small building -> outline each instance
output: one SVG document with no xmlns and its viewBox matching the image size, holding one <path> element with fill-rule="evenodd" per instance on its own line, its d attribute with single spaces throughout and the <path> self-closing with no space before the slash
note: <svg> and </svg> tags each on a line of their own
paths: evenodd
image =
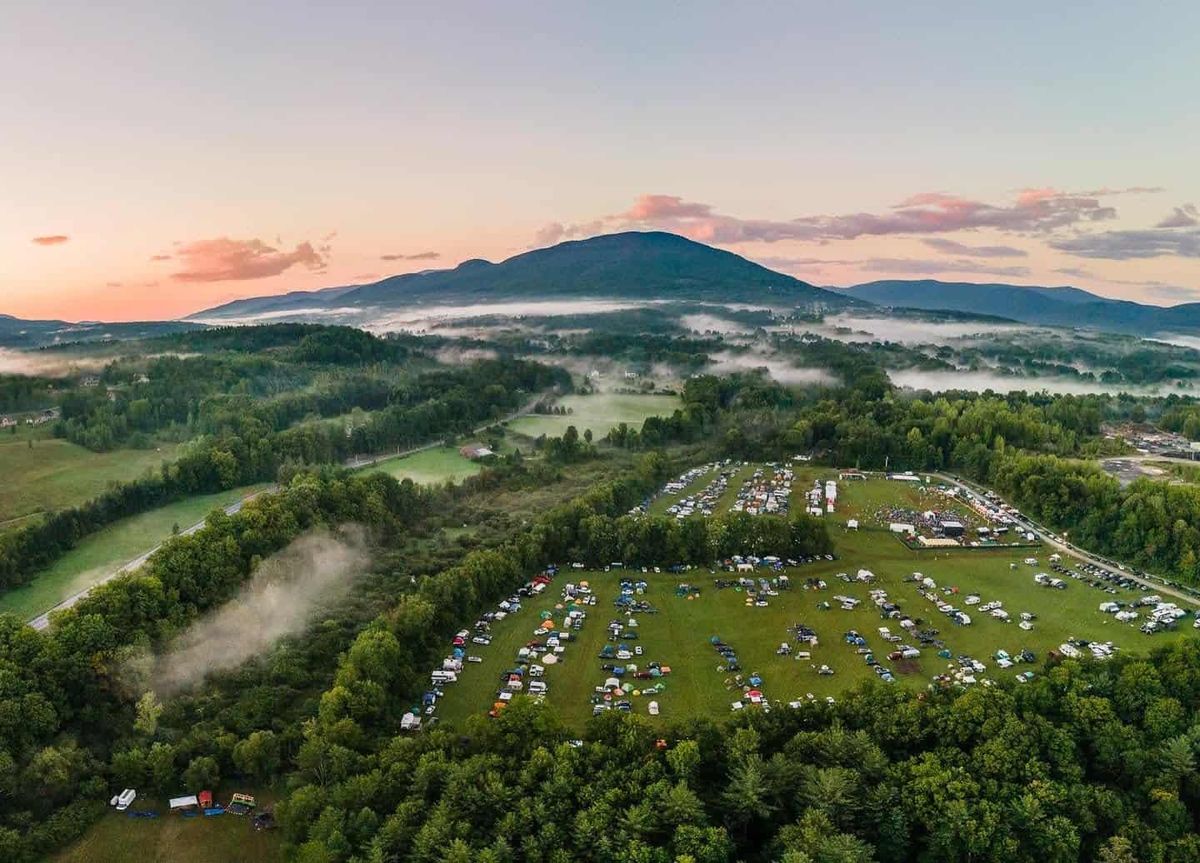
<svg viewBox="0 0 1200 863">
<path fill-rule="evenodd" d="M 485 445 L 480 443 L 473 443 L 462 446 L 459 450 L 460 455 L 468 459 L 473 461 L 495 455 L 494 451 Z"/>
</svg>

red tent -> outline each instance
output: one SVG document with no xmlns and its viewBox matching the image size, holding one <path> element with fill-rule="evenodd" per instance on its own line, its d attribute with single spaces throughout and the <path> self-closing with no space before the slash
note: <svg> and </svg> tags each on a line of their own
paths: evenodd
<svg viewBox="0 0 1200 863">
<path fill-rule="evenodd" d="M 212 792 L 209 790 L 203 790 L 198 795 L 198 801 L 201 808 L 212 808 L 213 799 Z"/>
</svg>

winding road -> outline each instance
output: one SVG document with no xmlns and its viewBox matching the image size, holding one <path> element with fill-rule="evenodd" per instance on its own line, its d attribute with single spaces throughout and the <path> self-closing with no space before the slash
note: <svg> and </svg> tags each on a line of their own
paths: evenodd
<svg viewBox="0 0 1200 863">
<path fill-rule="evenodd" d="M 1156 593 L 1166 594 L 1195 608 L 1200 605 L 1200 599 L 1157 578 L 1133 573 L 1132 568 L 1094 554 L 1073 544 L 1027 516 L 1021 514 L 1015 517 L 1016 525 L 1021 530 L 1034 533 L 1043 544 L 1082 561 L 1104 569 L 1115 571 Z M 929 473 L 932 477 L 981 497 L 987 494 L 989 490 L 973 482 L 945 474 Z M 993 500 L 1004 503 L 997 495 Z"/>
<path fill-rule="evenodd" d="M 162 547 L 163 543 L 159 543 L 149 550 L 129 561 L 110 573 L 102 577 L 91 585 L 69 596 L 50 609 L 28 621 L 28 625 L 38 630 L 44 630 L 50 625 L 50 614 L 71 607 L 97 587 L 123 574 L 137 570 L 157 551 Z M 225 513 L 231 515 L 240 511 L 245 504 L 261 494 L 269 492 L 273 489 L 265 489 L 249 495 L 224 508 Z M 206 520 L 202 520 L 180 531 L 178 535 L 189 535 L 196 532 L 204 526 Z"/>
<path fill-rule="evenodd" d="M 72 607 L 97 587 L 119 576 L 139 569 L 164 543 L 160 543 L 109 573 L 87 587 L 74 593 L 43 613 L 28 621 L 28 625 L 37 630 L 45 630 L 50 624 L 50 618 L 53 613 Z M 386 460 L 407 456 L 442 446 L 443 442 L 439 440 L 401 451 L 391 452 L 347 460 L 342 466 L 352 469 L 360 469 Z M 536 404 L 546 396 L 541 392 L 518 410 L 499 420 L 492 420 L 472 430 L 473 435 L 499 422 L 507 422 L 530 413 Z M 251 494 L 224 508 L 225 513 L 231 515 L 239 512 L 246 503 L 260 495 L 274 491 L 274 486 Z M 180 535 L 189 535 L 198 531 L 205 525 L 204 519 L 180 531 Z"/>
</svg>

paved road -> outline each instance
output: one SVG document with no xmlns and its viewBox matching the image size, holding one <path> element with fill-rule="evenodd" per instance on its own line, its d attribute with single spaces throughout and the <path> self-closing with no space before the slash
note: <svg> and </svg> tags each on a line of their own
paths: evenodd
<svg viewBox="0 0 1200 863">
<path fill-rule="evenodd" d="M 1184 591 L 1170 586 L 1155 578 L 1135 574 L 1131 568 L 1112 560 L 1098 556 L 1061 538 L 1061 536 L 1022 514 L 1016 518 L 1018 528 L 1024 531 L 1034 533 L 1044 544 L 1061 552 L 1067 553 L 1079 560 L 1108 570 L 1120 572 L 1124 576 L 1136 582 L 1154 593 L 1166 594 L 1193 607 L 1200 606 L 1200 600 Z M 990 490 L 971 481 L 942 474 L 932 473 L 928 475 L 947 483 L 982 496 Z"/>
<path fill-rule="evenodd" d="M 124 564 L 88 587 L 73 594 L 44 613 L 28 621 L 28 625 L 38 630 L 44 630 L 49 626 L 51 614 L 71 607 L 97 587 L 120 575 L 137 570 L 163 545 L 160 543 L 144 553 Z M 224 508 L 224 512 L 231 515 L 237 513 L 247 502 L 271 489 L 267 489 L 247 496 Z M 206 520 L 202 520 L 180 531 L 180 535 L 189 535 L 196 532 L 204 526 Z"/>
<path fill-rule="evenodd" d="M 50 625 L 50 614 L 72 607 L 96 587 L 107 582 L 120 575 L 137 570 L 161 547 L 162 542 L 136 558 L 129 561 L 86 588 L 71 595 L 44 613 L 27 622 L 36 630 L 44 630 Z M 391 452 L 347 460 L 343 466 L 354 469 L 365 467 L 386 460 L 413 454 L 442 446 L 442 441 L 436 441 L 401 451 Z M 492 420 L 473 430 L 473 435 L 499 422 L 506 422 L 529 413 L 545 394 L 539 394 L 518 410 L 500 420 Z M 249 495 L 224 509 L 227 514 L 236 514 L 245 503 L 261 494 L 275 490 L 271 488 Z M 205 522 L 202 520 L 179 533 L 188 536 L 203 527 Z"/>
</svg>

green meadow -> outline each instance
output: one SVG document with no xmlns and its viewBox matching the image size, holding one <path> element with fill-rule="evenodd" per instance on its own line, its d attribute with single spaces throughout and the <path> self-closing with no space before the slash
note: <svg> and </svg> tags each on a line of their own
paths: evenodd
<svg viewBox="0 0 1200 863">
<path fill-rule="evenodd" d="M 507 427 L 513 431 L 535 438 L 544 434 L 549 437 L 561 436 L 569 426 L 574 425 L 580 434 L 589 429 L 597 439 L 602 438 L 612 429 L 623 423 L 639 428 L 645 419 L 652 416 L 668 416 L 681 406 L 679 397 L 671 395 L 602 394 L 570 395 L 559 400 L 556 404 L 570 412 L 563 415 L 526 415 L 511 421 Z"/>
<path fill-rule="evenodd" d="M 576 640 L 568 644 L 561 664 L 546 667 L 547 696 L 567 722 L 580 725 L 591 713 L 593 691 L 608 675 L 598 656 L 607 639 L 610 620 L 628 621 L 613 606 L 622 577 L 647 581 L 643 596 L 659 613 L 638 615 L 637 638 L 624 643 L 643 647 L 643 654 L 627 661 L 644 667 L 652 659 L 672 668 L 664 692 L 653 696 L 630 696 L 635 712 L 645 714 L 650 699 L 660 703 L 660 722 L 728 713 L 741 692 L 730 674 L 717 669 L 719 658 L 709 641 L 714 635 L 735 648 L 745 676 L 760 674 L 764 694 L 773 701 L 832 696 L 877 676 L 843 636 L 851 629 L 863 635 L 879 660 L 894 672 L 896 685 L 919 689 L 949 668 L 936 647 L 921 647 L 920 659 L 902 664 L 885 659 L 894 648 L 877 633 L 882 625 L 903 636 L 897 621 L 884 620 L 867 595 L 872 588 L 880 588 L 924 629 L 936 629 L 953 657 L 968 655 L 988 666 L 980 676 L 1003 681 L 1029 669 L 1039 674 L 1048 651 L 1070 638 L 1113 642 L 1124 651 L 1142 652 L 1173 638 L 1193 637 L 1189 619 L 1177 631 L 1151 636 L 1098 610 L 1101 601 L 1134 599 L 1142 593 L 1121 590 L 1114 596 L 1070 578 L 1066 591 L 1037 586 L 1032 575 L 1047 568 L 1046 552 L 1040 549 L 911 551 L 885 528 L 869 522 L 891 506 L 935 506 L 930 493 L 897 483 L 876 480 L 840 485 L 840 510 L 828 518 L 836 547 L 836 559 L 786 569 L 793 587 L 768 600 L 768 607 L 750 606 L 741 590 L 714 588 L 715 577 L 734 577 L 704 568 L 676 575 L 613 570 L 609 572 L 562 571 L 546 593 L 527 602 L 522 610 L 493 626 L 493 642 L 487 646 L 470 645 L 483 663 L 467 663 L 458 683 L 448 686 L 437 713 L 448 721 L 490 709 L 502 672 L 511 667 L 517 650 L 532 638 L 544 610 L 560 618 L 562 584 L 587 579 L 598 598 Z M 922 595 L 910 577 L 915 571 L 934 579 L 941 595 L 973 617 L 971 626 L 957 626 Z M 788 629 L 798 623 L 815 630 L 819 644 L 809 649 L 812 658 L 801 660 L 776 654 L 781 642 L 793 642 Z M 963 604 L 963 598 L 976 592 L 984 603 L 999 599 L 1012 620 L 1004 623 Z M 1037 663 L 1000 670 L 992 657 L 1001 648 L 1013 655 L 1026 648 L 1037 654 Z M 838 572 L 854 577 L 860 568 L 876 575 L 873 585 L 839 581 Z M 793 495 L 807 486 L 803 480 L 836 476 L 836 472 L 800 471 Z M 685 599 L 675 593 L 681 581 L 701 587 L 699 598 Z M 1022 611 L 1036 614 L 1033 631 L 1022 631 L 1016 624 Z M 860 599 L 857 609 L 842 611 L 835 595 Z M 848 518 L 860 518 L 864 526 L 855 532 L 844 527 Z M 826 589 L 806 589 L 809 580 L 825 580 Z M 1031 555 L 1039 559 L 1036 568 L 1022 562 Z M 833 675 L 817 674 L 821 664 L 833 669 Z"/>
</svg>

